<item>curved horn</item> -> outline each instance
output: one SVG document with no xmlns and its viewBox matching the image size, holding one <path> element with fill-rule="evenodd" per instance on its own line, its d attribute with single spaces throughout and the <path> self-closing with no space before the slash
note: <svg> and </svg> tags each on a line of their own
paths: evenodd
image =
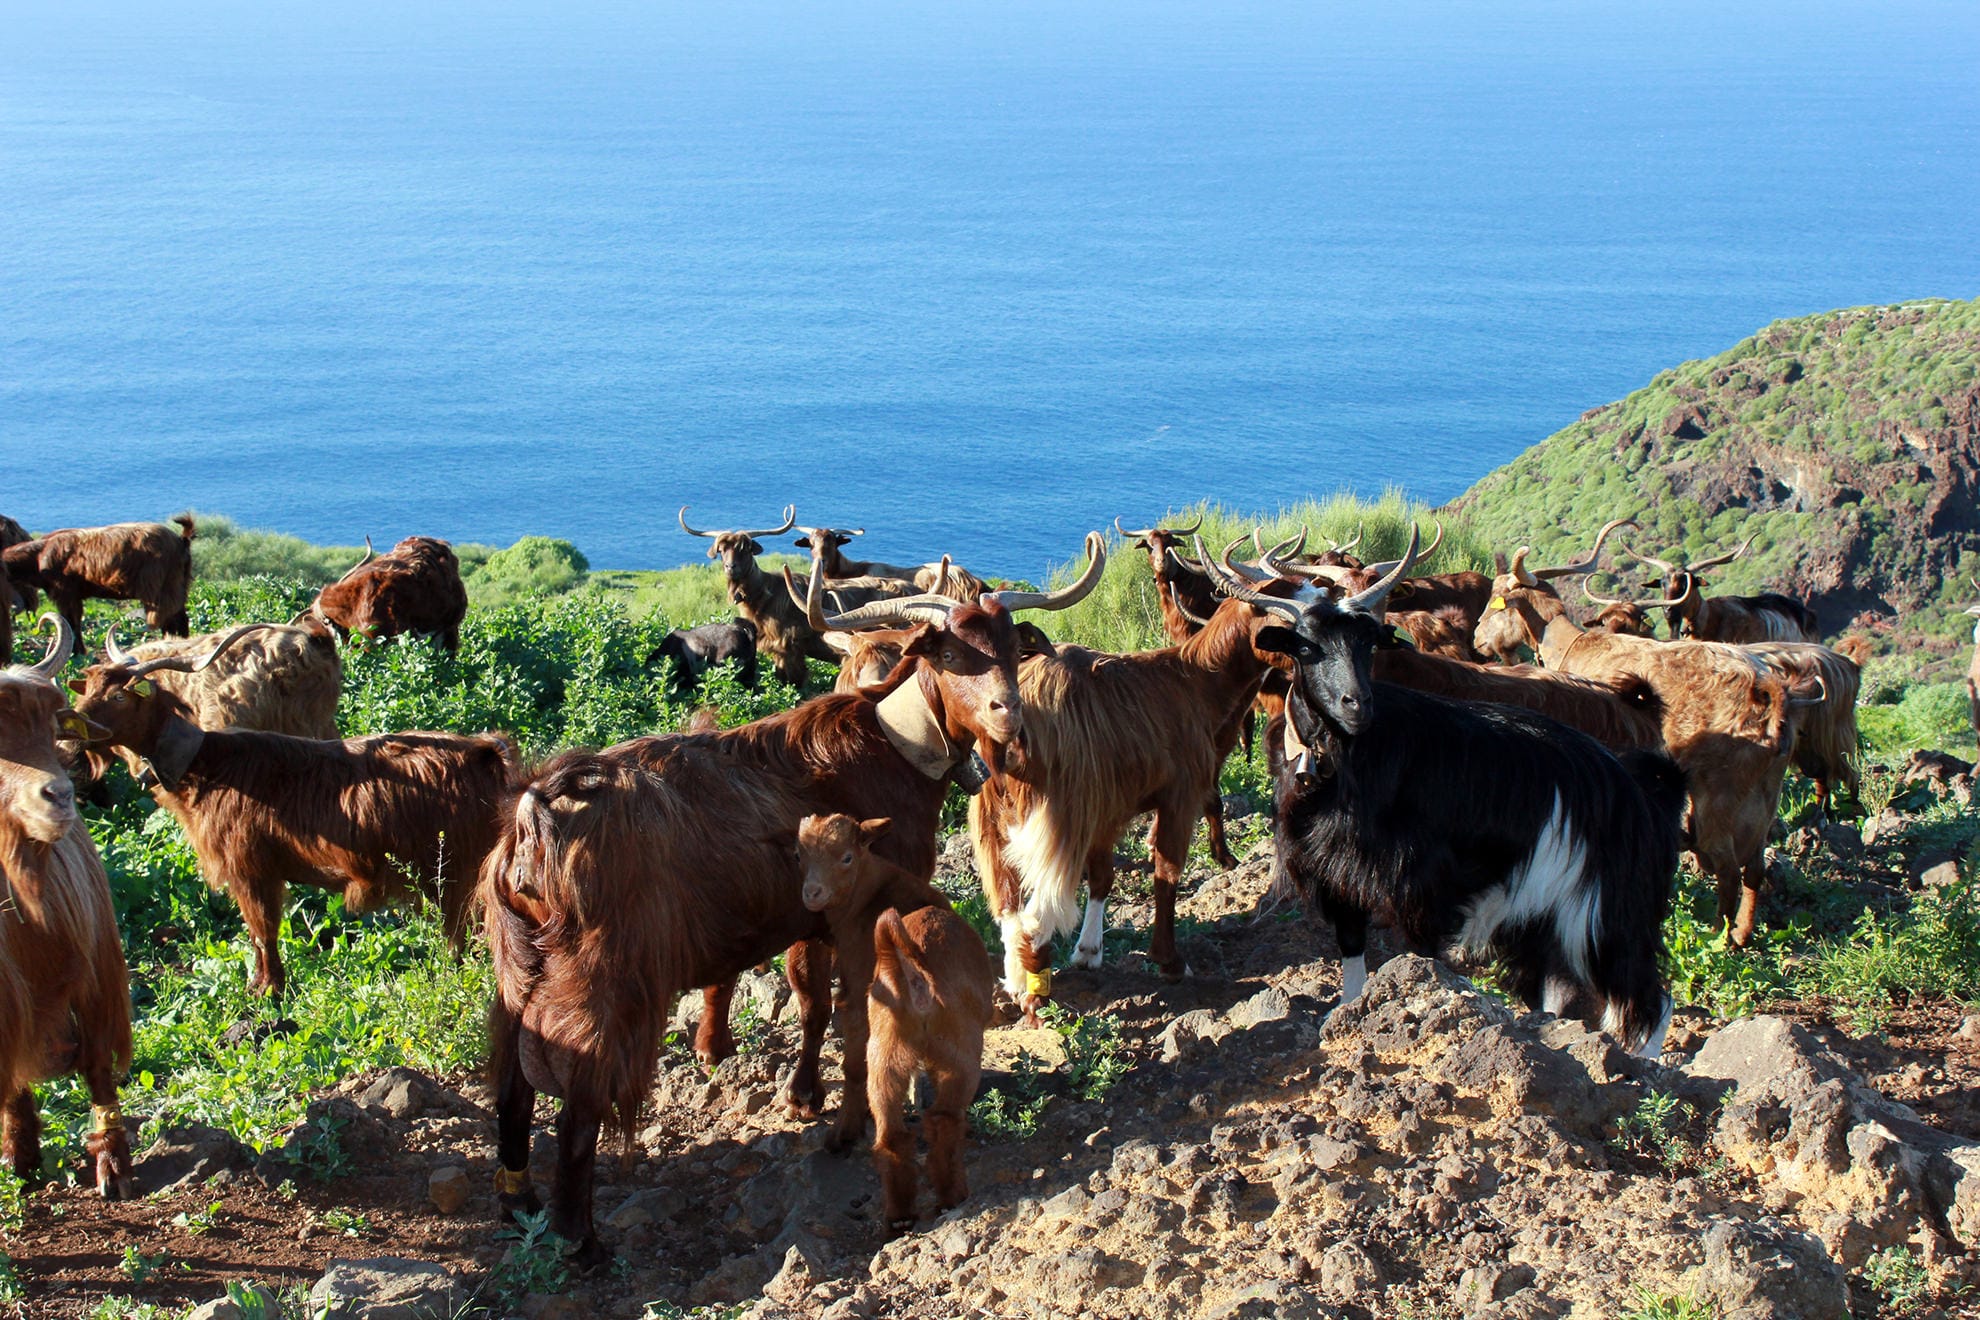
<svg viewBox="0 0 1980 1320">
<path fill-rule="evenodd" d="M 122 667 L 135 666 L 139 661 L 120 646 L 115 637 L 115 625 L 111 624 L 106 630 L 105 639 L 106 656 L 111 664 Z"/>
<path fill-rule="evenodd" d="M 1228 572 L 1211 557 L 1198 535 L 1194 539 L 1198 555 L 1212 583 L 1220 593 L 1277 614 L 1296 624 L 1303 618 L 1301 605 L 1290 599 L 1268 596 L 1255 590 L 1236 574 Z M 1232 549 L 1245 538 L 1241 537 L 1233 543 Z"/>
<path fill-rule="evenodd" d="M 734 529 L 730 532 L 697 530 L 685 522 L 686 505 L 682 506 L 677 516 L 681 528 L 690 535 L 711 539 L 727 534 L 755 537 L 779 535 L 790 530 L 795 524 L 794 504 L 787 504 L 784 513 L 785 520 L 782 525 L 768 529 Z"/>
<path fill-rule="evenodd" d="M 1828 691 L 1824 677 L 1818 671 L 1814 676 L 1817 688 L 1817 695 L 1813 697 L 1799 697 L 1790 695 L 1787 704 L 1791 707 L 1805 707 L 1823 704 L 1828 700 Z"/>
<path fill-rule="evenodd" d="M 59 613 L 43 613 L 37 623 L 44 627 L 52 622 L 54 626 L 54 635 L 43 658 L 30 667 L 30 672 L 36 676 L 52 683 L 66 664 L 74 649 L 75 635 L 64 618 Z"/>
<path fill-rule="evenodd" d="M 364 552 L 359 560 L 341 574 L 338 580 L 340 582 L 348 578 L 372 559 L 375 555 L 371 538 L 367 535 L 364 539 Z"/>
<path fill-rule="evenodd" d="M 1063 610 L 1083 599 L 1097 586 L 1102 576 L 1106 560 L 1105 538 L 1096 531 L 1087 533 L 1085 544 L 1088 565 L 1078 580 L 1058 591 L 1044 593 L 1013 590 L 1004 590 L 985 593 L 983 602 L 994 601 L 1010 611 L 1025 609 Z"/>
<path fill-rule="evenodd" d="M 1645 600 L 1639 601 L 1617 598 L 1608 598 L 1597 594 L 1584 578 L 1583 590 L 1590 600 L 1604 606 L 1631 605 L 1644 609 L 1668 608 L 1682 603 L 1683 597 L 1653 601 Z"/>
<path fill-rule="evenodd" d="M 923 622 L 943 626 L 958 603 L 943 596 L 927 594 L 876 601 L 849 611 L 827 614 L 823 606 L 823 573 L 816 561 L 814 548 L 814 561 L 803 599 L 807 623 L 819 634 L 835 631 L 854 631 L 881 626 L 904 627 Z M 787 565 L 780 568 L 788 590 L 795 598 L 796 590 L 791 569 Z"/>
<path fill-rule="evenodd" d="M 1633 519 L 1616 519 L 1605 524 L 1600 530 L 1593 546 L 1581 561 L 1563 566 L 1535 570 L 1535 576 L 1544 579 L 1588 573 L 1596 571 L 1600 554 L 1607 539 L 1620 527 L 1637 525 Z"/>
<path fill-rule="evenodd" d="M 1238 546 L 1248 539 L 1256 540 L 1256 532 L 1245 535 L 1241 535 L 1228 544 L 1220 560 L 1225 571 L 1235 580 L 1254 582 L 1270 581 L 1270 575 L 1256 571 L 1250 566 L 1234 562 L 1232 556 Z M 1199 554 L 1202 550 L 1200 537 L 1194 538 L 1199 547 Z M 1205 557 L 1204 562 L 1207 568 L 1210 561 Z"/>
<path fill-rule="evenodd" d="M 1147 537 L 1158 529 L 1154 526 L 1137 529 L 1127 529 L 1122 524 L 1120 518 L 1117 514 L 1114 523 L 1117 533 L 1125 541 L 1139 540 Z"/>
<path fill-rule="evenodd" d="M 1285 561 L 1279 554 L 1281 547 L 1275 547 L 1262 557 L 1261 566 L 1277 577 L 1291 579 L 1312 579 L 1324 581 L 1337 586 L 1353 571 L 1339 566 L 1296 564 Z"/>
<path fill-rule="evenodd" d="M 1365 524 L 1358 526 L 1355 536 L 1349 541 L 1344 543 L 1336 544 L 1330 540 L 1330 550 L 1335 553 L 1345 553 L 1357 547 L 1363 540 L 1365 533 Z"/>
<path fill-rule="evenodd" d="M 1188 621 L 1200 627 L 1208 626 L 1209 622 L 1208 618 L 1200 617 L 1191 612 L 1183 602 L 1179 595 L 1172 595 L 1172 603 L 1177 612 Z"/>
<path fill-rule="evenodd" d="M 218 642 L 202 656 L 194 658 L 183 655 L 171 655 L 136 664 L 130 668 L 129 677 L 139 677 L 162 670 L 192 673 L 199 673 L 213 665 L 227 650 L 244 637 L 256 631 L 281 626 L 267 623 L 240 625 L 222 636 Z"/>
<path fill-rule="evenodd" d="M 1728 553 L 1712 557 L 1689 565 L 1689 571 L 1695 575 L 1705 570 L 1723 565 L 1743 556 L 1750 547 L 1758 534 L 1750 534 L 1738 548 Z"/>
<path fill-rule="evenodd" d="M 1619 546 L 1619 551 L 1633 559 L 1653 565 L 1664 575 L 1667 581 L 1686 571 L 1674 563 L 1638 552 L 1627 546 Z"/>
<path fill-rule="evenodd" d="M 1418 561 L 1427 561 L 1440 546 L 1444 535 L 1444 529 L 1438 521 L 1433 539 L 1428 547 L 1415 554 L 1414 559 Z M 1383 575 L 1389 573 L 1402 560 L 1391 560 L 1366 565 L 1364 571 L 1372 574 Z M 1415 546 L 1418 539 L 1418 530 L 1413 523 L 1411 546 Z"/>
<path fill-rule="evenodd" d="M 1412 524 L 1411 536 L 1404 555 L 1387 574 L 1369 588 L 1342 601 L 1341 609 L 1363 613 L 1379 619 L 1383 616 L 1388 596 L 1396 583 L 1402 579 L 1419 557 L 1418 551 L 1421 543 L 1420 528 Z"/>
<path fill-rule="evenodd" d="M 1200 561 L 1194 560 L 1171 545 L 1167 552 L 1171 560 L 1180 567 L 1189 572 L 1202 576 L 1208 575 Z"/>
<path fill-rule="evenodd" d="M 1525 567 L 1525 560 L 1531 552 L 1530 546 L 1522 546 L 1516 548 L 1507 571 L 1522 587 L 1538 587 L 1541 581 L 1529 570 Z"/>
<path fill-rule="evenodd" d="M 692 536 L 713 539 L 721 534 L 717 532 L 699 530 L 686 523 L 685 514 L 688 506 L 683 505 L 676 516 L 682 530 Z"/>
</svg>

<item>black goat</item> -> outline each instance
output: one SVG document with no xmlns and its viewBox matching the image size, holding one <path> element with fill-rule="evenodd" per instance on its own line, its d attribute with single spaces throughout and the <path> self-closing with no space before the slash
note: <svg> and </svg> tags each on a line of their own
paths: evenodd
<svg viewBox="0 0 1980 1320">
<path fill-rule="evenodd" d="M 713 665 L 731 661 L 738 662 L 738 679 L 743 687 L 753 689 L 757 681 L 757 629 L 750 620 L 738 618 L 730 621 L 704 624 L 694 628 L 672 630 L 646 659 L 648 667 L 670 658 L 674 665 L 672 685 L 678 690 L 690 691 L 698 687 L 702 676 Z"/>
<path fill-rule="evenodd" d="M 1685 786 L 1682 770 L 1660 753 L 1626 752 L 1620 761 L 1589 737 L 1528 710 L 1447 700 L 1371 679 L 1371 655 L 1389 630 L 1382 620 L 1387 593 L 1416 556 L 1416 537 L 1400 566 L 1373 586 L 1338 603 L 1310 587 L 1291 600 L 1265 595 L 1212 568 L 1226 592 L 1277 613 L 1293 626 L 1260 629 L 1255 644 L 1290 656 L 1296 668 L 1288 701 L 1287 765 L 1279 779 L 1277 841 L 1281 866 L 1334 926 L 1344 959 L 1343 1003 L 1361 993 L 1368 919 L 1377 916 L 1416 949 L 1434 955 L 1453 945 L 1504 958 L 1520 996 L 1533 1006 L 1561 1012 L 1576 988 L 1588 990 L 1605 1005 L 1604 1026 L 1646 1056 L 1660 1054 L 1671 1005 L 1658 973 L 1663 927 L 1678 857 Z"/>
</svg>

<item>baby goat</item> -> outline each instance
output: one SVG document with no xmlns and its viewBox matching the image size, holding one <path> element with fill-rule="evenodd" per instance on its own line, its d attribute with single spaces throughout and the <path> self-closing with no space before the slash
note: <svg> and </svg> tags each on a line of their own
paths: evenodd
<svg viewBox="0 0 1980 1320">
<path fill-rule="evenodd" d="M 798 830 L 805 906 L 829 915 L 839 956 L 869 943 L 874 963 L 866 1007 L 870 1030 L 866 1051 L 868 1094 L 876 1122 L 874 1157 L 890 1232 L 913 1226 L 917 1189 L 913 1139 L 905 1124 L 904 1104 L 917 1068 L 927 1070 L 935 1093 L 921 1124 L 929 1144 L 928 1175 L 940 1210 L 960 1204 L 968 1194 L 962 1149 L 966 1112 L 978 1087 L 984 1028 L 991 1011 L 993 978 L 987 952 L 980 938 L 923 879 L 871 853 L 871 844 L 887 832 L 887 819 L 861 821 L 842 815 L 805 817 Z M 925 904 L 903 916 L 896 895 L 919 896 Z"/>
</svg>

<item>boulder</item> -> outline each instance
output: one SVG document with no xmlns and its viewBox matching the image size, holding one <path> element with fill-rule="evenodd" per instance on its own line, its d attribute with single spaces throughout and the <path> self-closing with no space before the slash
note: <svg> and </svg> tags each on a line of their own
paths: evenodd
<svg viewBox="0 0 1980 1320">
<path fill-rule="evenodd" d="M 310 1291 L 310 1314 L 326 1320 L 442 1320 L 453 1315 L 467 1299 L 449 1270 L 433 1262 L 391 1257 L 357 1260 L 335 1260 Z"/>
<path fill-rule="evenodd" d="M 229 1134 L 220 1129 L 195 1123 L 168 1129 L 138 1158 L 135 1173 L 147 1191 L 169 1193 L 200 1185 L 222 1171 L 247 1169 L 252 1162 L 249 1152 Z"/>
<path fill-rule="evenodd" d="M 428 1182 L 428 1198 L 442 1215 L 451 1215 L 460 1211 L 471 1198 L 472 1188 L 467 1170 L 459 1165 L 446 1165 L 431 1171 Z"/>
<path fill-rule="evenodd" d="M 1850 1320 L 1847 1278 L 1818 1242 L 1774 1219 L 1752 1221 L 1720 1220 L 1707 1228 L 1704 1238 L 1705 1261 L 1696 1274 L 1699 1289 L 1717 1304 L 1724 1320 Z"/>
</svg>

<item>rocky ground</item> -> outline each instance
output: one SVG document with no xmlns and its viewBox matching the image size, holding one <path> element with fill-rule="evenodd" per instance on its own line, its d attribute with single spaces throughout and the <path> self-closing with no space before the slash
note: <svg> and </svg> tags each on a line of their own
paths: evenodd
<svg viewBox="0 0 1980 1320">
<path fill-rule="evenodd" d="M 70 1188 L 35 1193 L 13 1249 L 33 1317 L 83 1317 L 116 1293 L 175 1312 L 248 1278 L 334 1304 L 337 1296 L 370 1298 L 353 1315 L 656 1316 L 699 1307 L 760 1317 L 893 1315 L 1494 1317 L 1980 1315 L 1980 1134 L 1968 1085 L 1980 1066 L 1980 1021 L 1930 1016 L 1860 1040 L 1811 1010 L 1715 1024 L 1684 1015 L 1661 1064 L 1633 1060 L 1576 1022 L 1515 1013 L 1439 964 L 1399 955 L 1381 965 L 1360 1002 L 1329 1017 L 1339 986 L 1330 938 L 1287 910 L 1256 919 L 1269 865 L 1261 850 L 1234 872 L 1205 877 L 1183 904 L 1183 947 L 1194 976 L 1173 985 L 1118 947 L 1101 973 L 1061 973 L 1058 996 L 1071 1011 L 1115 1023 L 1130 1068 L 1100 1100 L 1071 1095 L 1076 1067 L 1059 1032 L 1004 1025 L 992 1031 L 986 1084 L 1052 1097 L 1029 1138 L 979 1133 L 969 1151 L 970 1201 L 889 1243 L 867 1161 L 823 1152 L 824 1123 L 793 1120 L 776 1100 L 795 1037 L 775 977 L 746 980 L 745 1052 L 707 1076 L 684 1052 L 671 1053 L 634 1149 L 602 1161 L 597 1207 L 619 1264 L 560 1284 L 549 1252 L 515 1254 L 494 1232 L 491 1098 L 478 1080 L 396 1072 L 355 1081 L 315 1105 L 313 1130 L 256 1160 L 216 1132 L 171 1132 L 139 1164 L 143 1200 L 112 1205 Z M 1926 1299 L 1903 1311 L 1863 1280 L 1866 1260 L 1896 1244 L 1927 1266 Z M 547 1189 L 553 1150 L 546 1126 L 534 1169 Z M 1148 913 L 1130 902 L 1112 924 L 1139 931 Z M 1717 1309 L 1670 1310 L 1682 1298 Z"/>
</svg>

